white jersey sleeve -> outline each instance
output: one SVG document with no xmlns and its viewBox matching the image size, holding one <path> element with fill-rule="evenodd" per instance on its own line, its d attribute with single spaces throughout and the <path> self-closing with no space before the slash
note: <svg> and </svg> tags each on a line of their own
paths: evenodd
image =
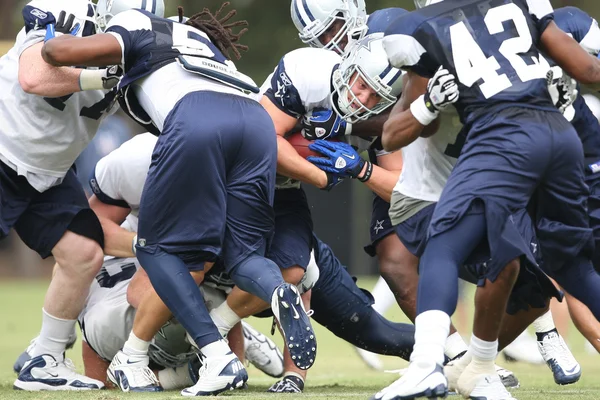
<svg viewBox="0 0 600 400">
<path fill-rule="evenodd" d="M 526 0 L 529 10 L 530 14 L 541 20 L 545 17 L 548 16 L 554 12 L 553 7 L 550 2 L 550 0 Z"/>
<path fill-rule="evenodd" d="M 26 35 L 25 39 L 20 45 L 18 51 L 19 56 L 25 50 L 31 46 L 41 42 L 44 40 L 46 32 L 45 24 L 51 22 L 56 21 L 63 10 L 67 16 L 71 14 L 75 16 L 75 22 L 80 24 L 80 28 L 77 34 L 78 37 L 95 33 L 95 26 L 93 22 L 95 11 L 89 1 L 85 0 L 34 0 L 25 5 L 22 11 Z"/>
<path fill-rule="evenodd" d="M 393 190 L 411 198 L 427 201 L 437 202 L 456 162 L 462 147 L 459 134 L 462 126 L 455 110 L 441 112 L 441 123 L 438 133 L 427 138 L 419 138 L 408 146 L 402 149 L 403 161 L 403 168 L 398 181 Z"/>
<path fill-rule="evenodd" d="M 104 203 L 132 209 L 132 211 L 139 209 L 143 187 L 151 161 L 152 152 L 157 141 L 157 137 L 149 133 L 145 133 L 134 137 L 100 160 L 97 164 L 93 175 L 90 179 L 90 185 L 94 194 Z"/>
<path fill-rule="evenodd" d="M 330 98 L 332 73 L 336 67 L 341 61 L 341 57 L 334 52 L 322 49 L 310 48 L 300 48 L 287 53 L 281 60 L 273 72 L 262 85 L 261 92 L 267 97 L 282 111 L 291 116 L 298 118 L 309 111 L 318 108 L 331 108 Z"/>
</svg>

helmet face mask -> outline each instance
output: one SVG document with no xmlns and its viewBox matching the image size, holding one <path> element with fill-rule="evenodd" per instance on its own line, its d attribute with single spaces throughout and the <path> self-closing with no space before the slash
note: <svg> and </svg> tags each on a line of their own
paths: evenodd
<svg viewBox="0 0 600 400">
<path fill-rule="evenodd" d="M 395 103 L 402 89 L 401 71 L 390 66 L 382 43 L 382 33 L 367 36 L 361 40 L 350 45 L 339 67 L 333 74 L 332 81 L 334 89 L 331 95 L 331 101 L 336 112 L 346 121 L 352 123 L 367 119 L 380 113 Z M 368 86 L 372 92 L 379 96 L 379 100 L 374 106 L 369 107 L 361 101 L 352 89 L 360 81 Z"/>
<path fill-rule="evenodd" d="M 95 9 L 95 23 L 97 32 L 104 32 L 106 29 L 111 19 L 117 14 L 121 12 L 136 8 L 142 9 L 152 13 L 159 17 L 164 17 L 164 1 L 162 0 L 98 0 Z"/>
<path fill-rule="evenodd" d="M 444 0 L 414 0 L 415 5 L 417 9 L 423 8 L 433 4 L 440 2 Z"/>
<path fill-rule="evenodd" d="M 292 20 L 299 32 L 299 36 L 302 42 L 311 46 L 335 51 L 341 54 L 346 43 L 363 37 L 366 32 L 366 12 L 364 0 L 292 0 L 291 5 Z M 325 44 L 323 39 L 329 39 Z"/>
</svg>

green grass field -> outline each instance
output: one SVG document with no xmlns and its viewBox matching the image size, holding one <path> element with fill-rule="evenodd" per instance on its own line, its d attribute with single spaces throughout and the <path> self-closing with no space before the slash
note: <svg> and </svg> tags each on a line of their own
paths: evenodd
<svg viewBox="0 0 600 400">
<path fill-rule="evenodd" d="M 126 394 L 115 391 L 107 391 L 87 393 L 51 393 L 47 392 L 29 393 L 12 390 L 12 386 L 15 376 L 12 371 L 12 363 L 39 330 L 41 307 L 46 286 L 46 282 L 31 282 L 11 281 L 0 283 L 0 306 L 2 318 L 0 322 L 0 400 L 25 399 L 91 399 L 108 400 L 131 399 L 180 399 L 179 392 L 167 392 L 159 394 Z M 273 380 L 252 367 L 248 368 L 250 376 L 249 390 L 239 391 L 227 395 L 254 399 L 297 398 L 367 399 L 381 388 L 395 380 L 397 375 L 371 371 L 363 364 L 350 345 L 337 338 L 321 327 L 316 327 L 319 346 L 317 362 L 310 371 L 305 393 L 301 395 L 287 395 L 277 396 L 264 393 Z M 540 399 L 600 399 L 600 357 L 586 354 L 583 350 L 583 341 L 575 331 L 571 329 L 573 351 L 582 365 L 583 375 L 578 384 L 562 387 L 554 384 L 548 367 L 498 361 L 504 366 L 514 371 L 521 382 L 521 388 L 514 391 L 513 395 L 519 400 Z M 390 369 L 403 368 L 408 364 L 402 360 L 385 357 L 385 368 Z M 79 369 L 82 370 L 79 342 L 69 354 Z M 254 319 L 250 323 L 265 333 L 270 329 L 270 321 Z M 387 315 L 390 319 L 403 320 L 400 310 Z M 364 287 L 371 288 L 374 283 L 373 279 L 358 280 Z M 281 345 L 281 339 L 276 339 Z"/>
</svg>

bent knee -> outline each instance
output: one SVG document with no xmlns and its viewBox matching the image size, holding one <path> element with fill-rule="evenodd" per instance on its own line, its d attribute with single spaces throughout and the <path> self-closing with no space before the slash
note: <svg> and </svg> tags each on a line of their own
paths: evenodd
<svg viewBox="0 0 600 400">
<path fill-rule="evenodd" d="M 286 268 L 281 270 L 284 281 L 288 283 L 296 285 L 300 282 L 303 277 L 305 273 L 305 270 L 299 266 L 291 266 L 293 267 Z"/>
<path fill-rule="evenodd" d="M 53 250 L 53 256 L 61 269 L 77 270 L 78 273 L 87 272 L 95 274 L 99 271 L 102 265 L 104 255 L 101 247 L 96 241 L 69 231 L 68 230 L 58 243 Z"/>
</svg>

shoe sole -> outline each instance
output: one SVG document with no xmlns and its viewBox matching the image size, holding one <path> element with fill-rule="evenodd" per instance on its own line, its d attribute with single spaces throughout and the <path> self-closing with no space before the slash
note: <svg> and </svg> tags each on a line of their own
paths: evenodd
<svg viewBox="0 0 600 400">
<path fill-rule="evenodd" d="M 316 356 L 317 344 L 315 334 L 309 319 L 302 307 L 298 302 L 302 301 L 299 294 L 295 288 L 291 286 L 281 287 L 276 290 L 277 302 L 277 312 L 274 312 L 284 333 L 284 339 L 290 353 L 292 360 L 297 367 L 303 370 L 309 369 L 314 363 Z"/>
<path fill-rule="evenodd" d="M 13 387 L 14 390 L 27 391 L 85 391 L 102 390 L 106 387 L 98 388 L 81 388 L 70 386 L 54 386 L 35 381 L 25 382 L 18 380 L 14 382 Z"/>
<path fill-rule="evenodd" d="M 448 394 L 448 388 L 444 385 L 439 385 L 434 388 L 430 388 L 422 392 L 409 396 L 397 396 L 389 400 L 413 400 L 421 398 L 433 399 L 446 398 Z"/>
<path fill-rule="evenodd" d="M 181 395 L 185 397 L 206 396 L 215 396 L 221 393 L 238 389 L 240 390 L 247 389 L 247 385 L 248 375 L 244 370 L 244 373 L 236 376 L 234 380 L 223 388 L 204 392 L 205 391 L 200 391 L 195 393 L 182 391 Z"/>
</svg>

